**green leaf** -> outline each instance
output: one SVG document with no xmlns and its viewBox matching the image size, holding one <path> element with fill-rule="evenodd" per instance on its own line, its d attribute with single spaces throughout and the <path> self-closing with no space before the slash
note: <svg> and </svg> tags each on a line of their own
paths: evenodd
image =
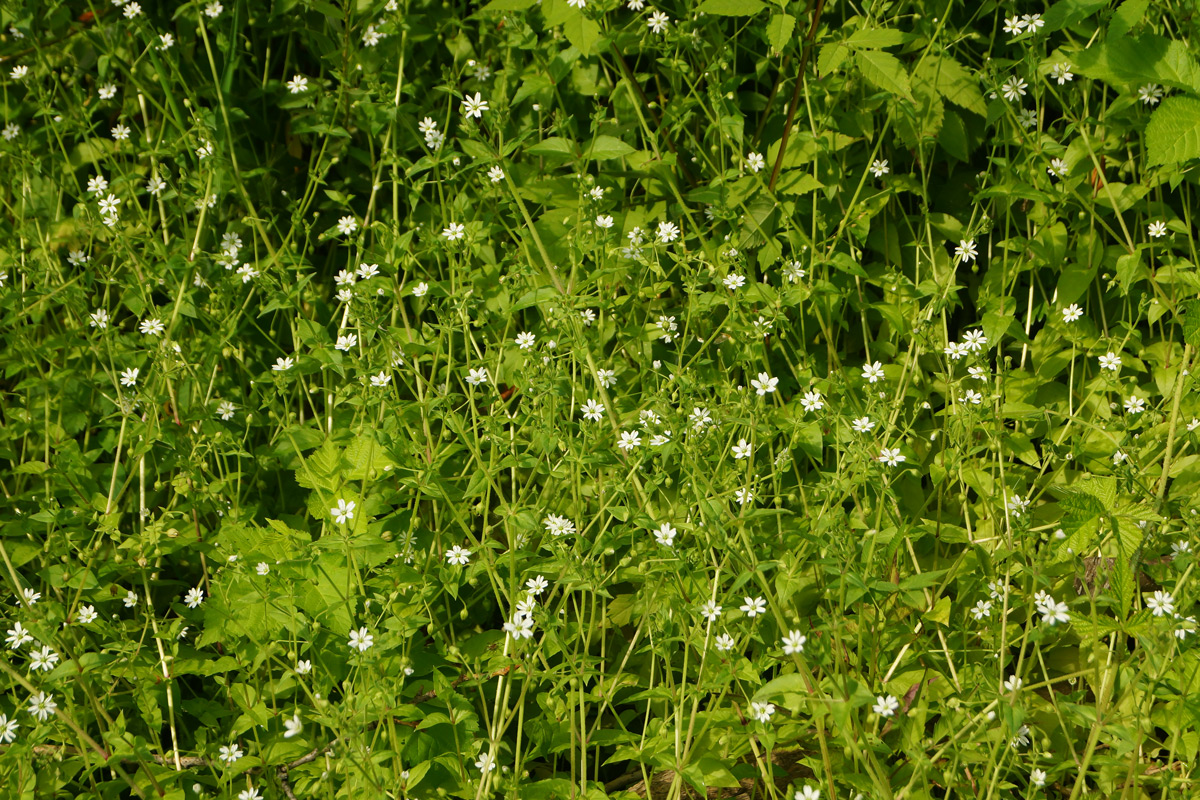
<svg viewBox="0 0 1200 800">
<path fill-rule="evenodd" d="M 945 100 L 982 117 L 986 117 L 987 109 L 985 101 L 975 76 L 953 58 L 944 55 L 927 57 L 914 73 L 914 77 L 928 81 Z"/>
<path fill-rule="evenodd" d="M 636 149 L 619 138 L 607 135 L 599 135 L 588 146 L 585 156 L 595 160 L 603 160 L 623 157 L 637 151 Z"/>
<path fill-rule="evenodd" d="M 1150 165 L 1162 165 L 1175 164 L 1200 156 L 1200 100 L 1192 97 L 1168 97 L 1152 115 L 1146 129 L 1146 140 Z"/>
<path fill-rule="evenodd" d="M 1051 7 L 1043 17 L 1045 24 L 1044 32 L 1048 33 L 1072 26 L 1077 22 L 1091 16 L 1109 5 L 1108 0 L 1065 0 Z"/>
<path fill-rule="evenodd" d="M 767 6 L 758 0 L 705 0 L 696 10 L 702 13 L 723 16 L 746 16 L 756 14 Z"/>
<path fill-rule="evenodd" d="M 564 24 L 563 31 L 569 42 L 579 49 L 585 57 L 594 53 L 595 43 L 601 38 L 601 32 L 597 23 L 586 17 L 581 12 L 567 19 Z"/>
<path fill-rule="evenodd" d="M 934 607 L 924 614 L 923 619 L 928 622 L 936 623 L 948 626 L 951 612 L 951 598 L 943 596 L 937 602 Z"/>
<path fill-rule="evenodd" d="M 760 687 L 753 695 L 753 700 L 759 702 L 785 694 L 809 694 L 808 686 L 802 675 L 798 673 L 788 673 L 772 680 Z"/>
<path fill-rule="evenodd" d="M 1112 513 L 1116 508 L 1117 486 L 1116 478 L 1112 476 L 1090 476 L 1076 482 L 1071 489 L 1097 499 L 1106 513 Z"/>
<path fill-rule="evenodd" d="M 1182 322 L 1184 339 L 1186 343 L 1191 345 L 1194 350 L 1200 350 L 1200 300 L 1189 300 L 1183 303 L 1184 312 Z"/>
<path fill-rule="evenodd" d="M 532 7 L 538 0 L 492 0 L 479 10 L 480 13 L 492 11 L 500 12 L 525 10 Z"/>
<path fill-rule="evenodd" d="M 791 170 L 783 172 L 777 185 L 776 193 L 798 195 L 823 188 L 823 184 L 805 170 Z"/>
<path fill-rule="evenodd" d="M 1115 565 L 1112 584 L 1117 591 L 1122 617 L 1127 619 L 1131 609 L 1134 590 L 1134 572 L 1136 565 L 1135 557 L 1143 538 L 1134 526 L 1122 523 L 1114 517 L 1113 523 L 1119 549 Z"/>
<path fill-rule="evenodd" d="M 892 94 L 905 98 L 911 102 L 915 102 L 912 95 L 909 77 L 901 62 L 895 57 L 884 52 L 865 50 L 856 53 L 856 62 L 865 79 L 879 88 Z"/>
<path fill-rule="evenodd" d="M 968 161 L 970 156 L 970 141 L 961 118 L 953 111 L 945 110 L 942 126 L 937 138 L 939 144 L 949 155 L 962 162 Z"/>
<path fill-rule="evenodd" d="M 817 70 L 819 75 L 825 75 L 833 72 L 839 68 L 851 51 L 847 46 L 840 42 L 824 44 L 819 51 L 817 62 Z"/>
<path fill-rule="evenodd" d="M 776 52 L 782 52 L 785 46 L 790 39 L 795 25 L 795 18 L 789 14 L 774 14 L 767 25 L 767 41 Z"/>
<path fill-rule="evenodd" d="M 567 160 L 573 160 L 576 156 L 574 143 L 562 137 L 550 137 L 528 148 L 528 153 L 537 156 Z"/>
<path fill-rule="evenodd" d="M 1125 0 L 1114 12 L 1110 21 L 1108 31 L 1108 39 L 1112 40 L 1126 35 L 1143 17 L 1149 6 L 1149 0 Z"/>
<path fill-rule="evenodd" d="M 873 29 L 857 31 L 845 39 L 844 43 L 851 48 L 876 49 L 896 46 L 911 40 L 913 35 L 890 29 Z"/>
<path fill-rule="evenodd" d="M 1118 88 L 1150 82 L 1158 83 L 1175 88 L 1200 91 L 1200 68 L 1185 44 L 1153 34 L 1144 34 L 1136 39 L 1124 37 L 1093 45 L 1074 57 L 1075 72 L 1105 82 Z"/>
</svg>

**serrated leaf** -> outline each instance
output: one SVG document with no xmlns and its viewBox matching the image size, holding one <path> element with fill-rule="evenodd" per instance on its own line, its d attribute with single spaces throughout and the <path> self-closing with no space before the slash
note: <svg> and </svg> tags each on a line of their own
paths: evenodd
<svg viewBox="0 0 1200 800">
<path fill-rule="evenodd" d="M 758 0 L 705 0 L 696 10 L 702 13 L 723 16 L 746 16 L 756 14 L 767 6 Z"/>
<path fill-rule="evenodd" d="M 1200 351 L 1200 300 L 1190 300 L 1183 303 L 1184 314 L 1182 320 L 1183 333 L 1185 342 L 1192 346 L 1194 350 Z"/>
<path fill-rule="evenodd" d="M 890 29 L 858 30 L 842 41 L 848 46 L 857 49 L 876 49 L 896 46 L 911 40 L 913 35 Z"/>
<path fill-rule="evenodd" d="M 939 144 L 949 155 L 962 162 L 968 161 L 970 156 L 970 141 L 961 118 L 955 112 L 946 110 L 944 114 L 942 126 L 937 138 Z"/>
<path fill-rule="evenodd" d="M 1149 0 L 1125 0 L 1113 13 L 1108 30 L 1108 39 L 1115 39 L 1126 35 L 1144 16 L 1149 6 Z"/>
<path fill-rule="evenodd" d="M 591 55 L 595 49 L 595 43 L 601 38 L 601 32 L 597 23 L 586 17 L 581 12 L 567 19 L 563 26 L 563 32 L 568 41 L 580 50 L 585 57 Z"/>
<path fill-rule="evenodd" d="M 1090 476 L 1076 482 L 1071 488 L 1076 492 L 1081 493 L 1096 499 L 1101 505 L 1104 512 L 1111 513 L 1116 509 L 1117 483 L 1115 476 Z"/>
<path fill-rule="evenodd" d="M 589 145 L 585 154 L 588 158 L 599 160 L 618 158 L 636 152 L 636 148 L 618 138 L 607 135 L 599 135 Z"/>
<path fill-rule="evenodd" d="M 767 41 L 776 52 L 782 52 L 786 44 L 791 38 L 795 24 L 795 18 L 789 14 L 774 14 L 767 25 Z"/>
<path fill-rule="evenodd" d="M 1119 553 L 1115 561 L 1112 583 L 1117 592 L 1122 618 L 1127 618 L 1131 609 L 1134 590 L 1134 558 L 1141 541 L 1141 534 L 1135 534 L 1136 529 L 1127 524 L 1123 525 L 1114 517 L 1113 523 L 1119 549 Z"/>
<path fill-rule="evenodd" d="M 1043 18 L 1045 24 L 1044 29 L 1045 33 L 1053 32 L 1072 25 L 1081 20 L 1089 17 L 1109 5 L 1108 0 L 1064 0 L 1051 7 L 1045 14 Z"/>
<path fill-rule="evenodd" d="M 865 79 L 880 89 L 914 102 L 909 77 L 903 65 L 896 57 L 880 51 L 864 50 L 856 52 L 855 60 Z"/>
<path fill-rule="evenodd" d="M 1118 88 L 1152 82 L 1176 88 L 1200 91 L 1200 68 L 1185 44 L 1148 33 L 1136 38 L 1122 37 L 1094 45 L 1075 55 L 1073 63 L 1078 74 L 1105 82 Z"/>
<path fill-rule="evenodd" d="M 481 8 L 479 12 L 497 11 L 498 12 L 523 10 L 531 8 L 538 0 L 492 0 Z"/>
<path fill-rule="evenodd" d="M 838 42 L 823 45 L 819 50 L 817 62 L 817 70 L 819 75 L 826 75 L 838 69 L 851 51 L 843 44 Z"/>
<path fill-rule="evenodd" d="M 1190 97 L 1169 97 L 1154 111 L 1146 128 L 1146 139 L 1150 165 L 1162 165 L 1175 164 L 1200 156 L 1200 100 Z"/>
<path fill-rule="evenodd" d="M 987 107 L 975 76 L 957 61 L 948 56 L 930 56 L 924 60 L 914 74 L 914 78 L 919 78 L 929 81 L 945 100 L 982 117 L 987 116 Z"/>
</svg>

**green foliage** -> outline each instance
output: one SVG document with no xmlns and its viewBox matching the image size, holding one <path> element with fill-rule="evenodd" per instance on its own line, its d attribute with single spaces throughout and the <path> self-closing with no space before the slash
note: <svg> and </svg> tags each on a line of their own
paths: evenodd
<svg viewBox="0 0 1200 800">
<path fill-rule="evenodd" d="M 1191 166 L 1200 153 L 1200 78 L 1191 10 L 1139 0 L 1062 0 L 1043 11 L 976 4 L 795 4 L 749 0 L 645 4 L 595 0 L 391 0 L 73 4 L 52 0 L 4 8 L 0 242 L 0 569 L 10 601 L 0 613 L 0 784 L 4 798 L 583 797 L 985 797 L 1189 796 L 1200 741 L 1193 577 L 1200 503 L 1200 311 Z"/>
</svg>

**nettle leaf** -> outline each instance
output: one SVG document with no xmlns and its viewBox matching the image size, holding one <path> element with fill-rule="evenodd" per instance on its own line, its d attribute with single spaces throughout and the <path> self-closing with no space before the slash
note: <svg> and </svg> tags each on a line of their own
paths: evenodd
<svg viewBox="0 0 1200 800">
<path fill-rule="evenodd" d="M 1109 4 L 1108 0 L 1067 0 L 1055 4 L 1044 15 L 1045 33 L 1053 32 L 1071 26 L 1080 21 L 1090 17 L 1101 9 L 1106 8 Z"/>
<path fill-rule="evenodd" d="M 987 107 L 975 76 L 962 65 L 950 56 L 928 56 L 914 72 L 914 78 L 920 78 L 931 83 L 942 97 L 951 103 L 982 117 L 987 116 Z"/>
<path fill-rule="evenodd" d="M 890 29 L 858 30 L 843 41 L 848 47 L 859 49 L 877 49 L 896 46 L 912 40 L 913 35 Z"/>
<path fill-rule="evenodd" d="M 851 51 L 846 45 L 840 42 L 824 44 L 819 50 L 817 62 L 817 70 L 819 75 L 825 75 L 833 72 L 839 68 Z"/>
<path fill-rule="evenodd" d="M 909 76 L 903 65 L 895 56 L 882 52 L 870 50 L 857 51 L 855 60 L 865 79 L 880 89 L 914 102 Z"/>
<path fill-rule="evenodd" d="M 1188 300 L 1183 305 L 1182 325 L 1185 342 L 1190 345 L 1196 350 L 1200 350 L 1200 300 Z"/>
<path fill-rule="evenodd" d="M 776 52 L 782 52 L 786 44 L 790 41 L 795 24 L 795 18 L 789 14 L 774 14 L 767 25 L 767 41 Z"/>
<path fill-rule="evenodd" d="M 1200 100 L 1192 97 L 1168 97 L 1152 115 L 1146 129 L 1146 140 L 1150 165 L 1169 165 L 1200 157 Z"/>
<path fill-rule="evenodd" d="M 1133 27 L 1139 23 L 1149 7 L 1149 0 L 1125 0 L 1113 13 L 1108 30 L 1108 39 L 1115 39 L 1126 35 Z"/>
<path fill-rule="evenodd" d="M 1134 571 L 1136 567 L 1136 555 L 1142 541 L 1142 534 L 1134 525 L 1123 524 L 1114 517 L 1113 524 L 1119 550 L 1115 565 L 1112 583 L 1117 592 L 1122 618 L 1128 618 L 1132 605 L 1134 590 Z"/>
<path fill-rule="evenodd" d="M 1153 82 L 1180 89 L 1200 91 L 1200 67 L 1184 43 L 1170 40 L 1155 34 L 1144 34 L 1137 38 L 1124 37 L 1097 44 L 1076 55 L 1073 64 L 1077 73 L 1122 88 L 1129 85 Z"/>
<path fill-rule="evenodd" d="M 705 0 L 696 10 L 701 13 L 724 16 L 747 16 L 756 14 L 767 6 L 758 0 Z"/>
</svg>

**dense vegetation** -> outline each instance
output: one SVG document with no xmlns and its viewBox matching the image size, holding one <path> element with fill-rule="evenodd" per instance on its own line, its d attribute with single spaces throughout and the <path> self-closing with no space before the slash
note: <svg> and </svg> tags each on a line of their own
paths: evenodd
<svg viewBox="0 0 1200 800">
<path fill-rule="evenodd" d="M 0 571 L 9 599 L 0 612 L 0 784 L 11 798 L 680 798 L 1190 798 L 1200 735 L 1200 664 L 1191 578 L 1200 523 L 1200 397 L 1193 374 L 1200 333 L 1195 223 L 1200 97 L 1194 8 L 1169 0 L 1022 2 L 679 0 L 355 0 L 216 0 L 175 4 L 25 0 L 0 11 L 4 125 L 0 142 Z"/>
</svg>

